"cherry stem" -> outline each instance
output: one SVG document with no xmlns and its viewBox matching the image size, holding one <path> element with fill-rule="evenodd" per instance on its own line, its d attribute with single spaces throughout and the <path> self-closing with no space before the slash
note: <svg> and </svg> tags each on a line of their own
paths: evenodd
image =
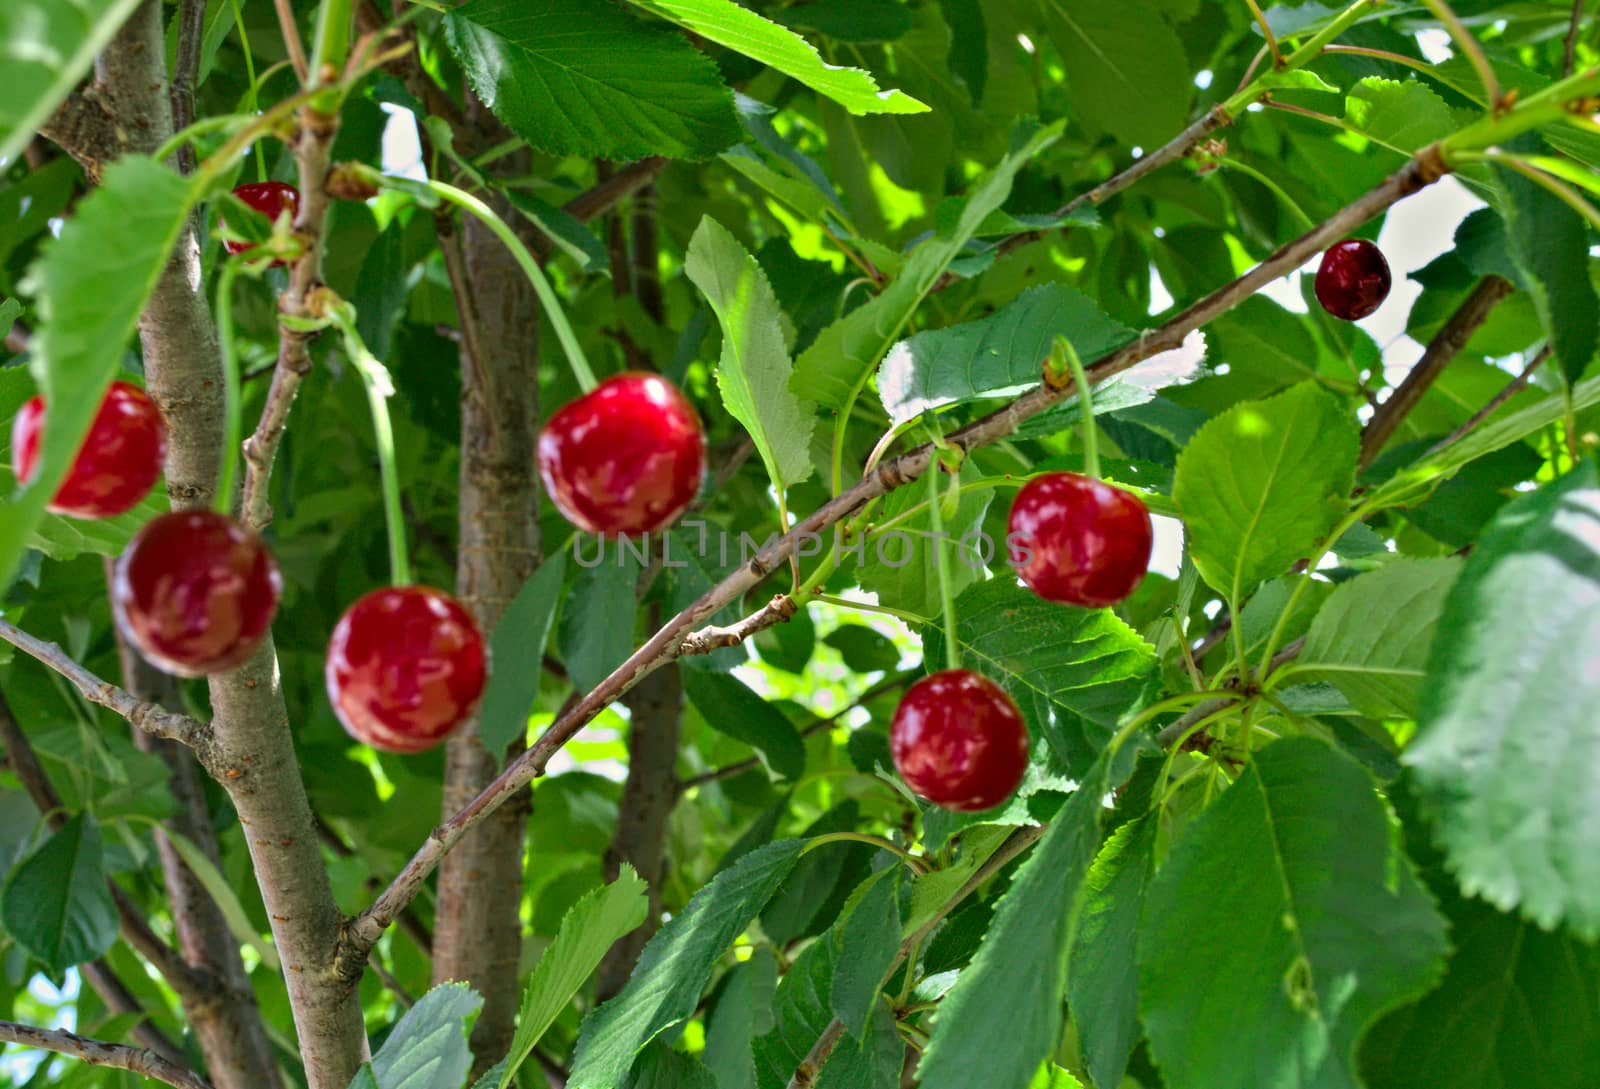
<svg viewBox="0 0 1600 1089">
<path fill-rule="evenodd" d="M 342 333 L 346 353 L 362 379 L 370 406 L 379 463 L 391 564 L 391 580 L 394 586 L 406 586 L 413 582 L 405 538 L 405 522 L 402 508 L 393 433 L 387 400 L 395 391 L 390 373 L 365 345 L 356 329 L 353 308 L 341 302 L 329 308 L 329 317 Z"/>
<path fill-rule="evenodd" d="M 1085 473 L 1089 477 L 1097 480 L 1101 477 L 1097 432 L 1092 399 L 1092 385 L 1089 381 L 1079 354 L 1066 336 L 1058 334 L 1054 340 L 1053 365 L 1059 374 L 1060 364 L 1064 362 L 1071 374 L 1079 397 Z"/>
<path fill-rule="evenodd" d="M 529 279 L 562 346 L 574 375 L 583 393 L 591 392 L 599 383 L 548 280 L 538 263 L 514 232 L 490 207 L 473 195 L 443 182 L 429 181 L 427 186 L 432 192 L 475 216 L 487 226 L 506 246 Z"/>
<path fill-rule="evenodd" d="M 216 300 L 216 321 L 221 349 L 224 398 L 224 435 L 216 490 L 213 500 L 213 510 L 226 516 L 232 514 L 234 485 L 242 439 L 240 376 L 236 349 L 232 299 L 234 283 L 241 268 L 240 259 L 231 259 L 225 262 L 219 279 Z"/>
<path fill-rule="evenodd" d="M 939 485 L 941 470 L 937 460 L 929 468 L 927 475 L 929 487 L 929 514 L 932 532 L 931 546 L 934 551 L 935 570 L 939 590 L 945 635 L 947 669 L 954 670 L 961 669 L 961 655 L 957 639 L 958 627 L 953 588 L 944 551 L 943 511 Z"/>
<path fill-rule="evenodd" d="M 245 61 L 248 84 L 246 99 L 249 113 L 255 116 L 259 111 L 259 83 L 256 76 L 253 55 L 246 30 L 241 18 L 240 7 L 240 0 L 231 0 L 233 22 L 238 31 Z M 256 161 L 258 181 L 263 182 L 268 181 L 266 164 L 263 156 L 257 150 Z"/>
</svg>

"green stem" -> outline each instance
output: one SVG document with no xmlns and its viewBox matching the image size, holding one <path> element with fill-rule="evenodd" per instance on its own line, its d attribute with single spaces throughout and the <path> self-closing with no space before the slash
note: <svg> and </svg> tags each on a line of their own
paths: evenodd
<svg viewBox="0 0 1600 1089">
<path fill-rule="evenodd" d="M 242 265 L 238 258 L 225 261 L 219 280 L 216 299 L 216 324 L 221 348 L 224 400 L 224 436 L 216 491 L 213 501 L 213 510 L 224 515 L 231 514 L 233 507 L 233 494 L 242 437 L 240 377 L 238 365 L 232 302 L 234 283 Z"/>
<path fill-rule="evenodd" d="M 1084 448 L 1084 466 L 1086 475 L 1097 480 L 1101 477 L 1096 420 L 1093 408 L 1092 387 L 1078 352 L 1066 336 L 1058 335 L 1054 342 L 1056 360 L 1064 360 L 1072 375 L 1080 403 L 1082 441 Z"/>
<path fill-rule="evenodd" d="M 1455 163 L 1458 152 L 1479 150 L 1503 144 L 1521 133 L 1570 117 L 1566 103 L 1600 92 L 1600 66 L 1595 66 L 1559 81 L 1536 93 L 1520 99 L 1515 107 L 1498 116 L 1490 115 L 1440 141 L 1439 150 L 1446 163 Z"/>
<path fill-rule="evenodd" d="M 1435 15 L 1458 48 L 1466 57 L 1483 86 L 1487 107 L 1493 113 L 1501 99 L 1501 89 L 1496 76 L 1480 44 L 1470 33 L 1453 10 L 1445 0 L 1423 0 L 1424 5 Z"/>
<path fill-rule="evenodd" d="M 1113 737 L 1107 747 L 1108 754 L 1114 754 L 1141 728 L 1146 726 L 1155 718 L 1170 711 L 1181 710 L 1214 698 L 1214 693 L 1206 691 L 1194 691 L 1187 693 L 1181 693 L 1157 702 L 1144 709 L 1123 725 Z"/>
<path fill-rule="evenodd" d="M 233 126 L 246 124 L 253 120 L 253 115 L 225 114 L 199 120 L 172 136 L 152 153 L 152 157 L 159 162 L 164 162 L 181 148 L 193 142 L 199 137 L 208 133 L 227 129 Z"/>
<path fill-rule="evenodd" d="M 1276 72 L 1292 71 L 1301 68 L 1321 54 L 1322 48 L 1334 40 L 1369 11 L 1385 0 L 1356 0 L 1325 27 L 1282 61 L 1282 65 L 1271 71 Z M 1263 82 L 1264 75 L 1253 80 L 1224 102 L 1223 109 L 1230 118 L 1237 117 L 1250 105 L 1256 102 L 1272 88 Z"/>
<path fill-rule="evenodd" d="M 1316 224 L 1297 202 L 1277 183 L 1259 170 L 1235 159 L 1224 158 L 1216 160 L 1220 165 L 1243 174 L 1256 180 L 1276 196 L 1280 202 L 1294 214 L 1306 230 L 1314 229 Z"/>
<path fill-rule="evenodd" d="M 1305 576 L 1297 581 L 1285 607 L 1279 616 L 1267 641 L 1261 661 L 1260 672 L 1265 673 L 1287 630 L 1287 626 L 1300 599 L 1322 559 L 1351 527 L 1362 520 L 1367 512 L 1361 507 L 1345 516 L 1319 546 L 1308 560 Z M 1248 672 L 1241 672 L 1241 683 L 1248 680 Z M 1236 623 L 1232 627 L 1236 635 L 1242 625 Z M 1240 643 L 1241 661 L 1243 658 L 1242 637 Z M 1234 617 L 1239 615 L 1238 610 L 1233 610 Z"/>
<path fill-rule="evenodd" d="M 927 622 L 927 618 L 907 611 L 877 604 L 866 603 L 821 593 L 812 593 L 808 596 L 811 602 L 827 604 L 841 608 L 883 615 L 898 619 L 909 625 L 921 626 Z"/>
<path fill-rule="evenodd" d="M 930 545 L 934 550 L 935 568 L 940 597 L 945 633 L 947 669 L 954 670 L 961 668 L 961 656 L 957 638 L 957 620 L 953 588 L 943 547 L 943 516 L 939 484 L 940 467 L 936 455 L 928 470 L 929 492 L 929 514 L 933 537 Z"/>
<path fill-rule="evenodd" d="M 379 463 L 390 555 L 392 583 L 397 586 L 409 585 L 413 581 L 407 549 L 394 440 L 387 400 L 395 392 L 390 373 L 365 345 L 356 329 L 353 310 L 344 302 L 330 308 L 329 319 L 340 329 L 346 353 L 362 379 L 369 402 Z"/>
<path fill-rule="evenodd" d="M 856 842 L 871 845 L 895 854 L 919 875 L 927 873 L 929 869 L 927 863 L 904 848 L 885 838 L 865 833 L 843 831 L 820 835 L 809 840 L 802 850 L 802 855 L 817 848 L 834 842 Z"/>
<path fill-rule="evenodd" d="M 488 205 L 469 193 L 443 182 L 429 181 L 428 188 L 439 196 L 472 214 L 485 224 L 506 246 L 530 281 L 561 344 L 580 388 L 585 392 L 592 391 L 599 383 L 550 284 L 537 262 L 513 231 Z"/>
<path fill-rule="evenodd" d="M 253 115 L 259 113 L 259 85 L 256 77 L 252 51 L 240 11 L 240 0 L 230 0 L 235 27 L 238 31 L 245 61 L 248 82 L 247 97 L 248 110 Z M 267 172 L 264 158 L 258 153 L 256 157 L 258 181 L 267 181 Z"/>
<path fill-rule="evenodd" d="M 312 85 L 320 83 L 325 68 L 332 68 L 336 73 L 343 68 L 349 52 L 353 13 L 352 0 L 322 0 L 319 11 L 309 75 Z"/>
</svg>

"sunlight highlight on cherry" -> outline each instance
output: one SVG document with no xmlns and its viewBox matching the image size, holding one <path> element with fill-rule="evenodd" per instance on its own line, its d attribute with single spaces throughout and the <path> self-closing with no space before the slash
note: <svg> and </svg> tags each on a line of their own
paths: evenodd
<svg viewBox="0 0 1600 1089">
<path fill-rule="evenodd" d="M 1107 607 L 1126 599 L 1136 589 L 1148 569 L 1153 545 L 1153 528 L 1148 510 L 1138 497 L 1127 491 L 1077 473 L 1047 473 L 1028 482 L 1016 495 L 1008 520 L 1009 539 L 1017 542 L 1017 572 L 1022 581 L 1046 600 L 1089 608 Z"/>
<path fill-rule="evenodd" d="M 167 448 L 167 429 L 159 409 L 144 391 L 124 381 L 113 381 L 66 476 L 47 508 L 54 513 L 88 519 L 113 517 L 127 512 L 140 502 L 160 478 Z M 13 423 L 12 448 L 18 482 L 28 484 L 37 474 L 41 457 L 46 405 L 42 396 L 34 396 L 21 408 Z"/>
<path fill-rule="evenodd" d="M 347 610 L 334 629 L 326 659 L 325 682 L 337 718 L 352 737 L 374 748 L 400 753 L 417 753 L 443 741 L 475 712 L 487 683 L 488 657 L 485 642 L 476 622 L 460 603 L 444 592 L 421 585 L 380 589 L 361 597 Z"/>
<path fill-rule="evenodd" d="M 1352 239 L 1337 243 L 1324 253 L 1314 281 L 1315 296 L 1326 311 L 1335 317 L 1349 321 L 1359 320 L 1375 312 L 1387 297 L 1392 281 L 1389 266 L 1380 249 L 1368 240 Z"/>
<path fill-rule="evenodd" d="M 114 564 L 111 607 L 120 631 L 147 659 L 168 672 L 182 676 L 208 675 L 237 667 L 249 659 L 268 632 L 281 594 L 281 576 L 271 553 L 257 535 L 229 517 L 206 510 L 167 513 L 152 520 L 137 533 Z"/>
<path fill-rule="evenodd" d="M 891 750 L 898 773 L 915 794 L 946 809 L 965 812 L 988 810 L 1004 802 L 1019 786 L 1029 759 L 1029 738 L 1023 719 L 1011 697 L 990 679 L 965 669 L 936 672 L 910 686 L 896 709 L 891 726 Z"/>
<path fill-rule="evenodd" d="M 629 372 L 603 381 L 596 389 L 558 410 L 541 432 L 537 448 L 538 468 L 547 494 L 564 517 L 580 529 L 601 535 L 634 536 L 667 528 L 686 510 L 699 491 L 705 464 L 705 441 L 700 421 L 691 404 L 674 385 L 657 375 Z"/>
</svg>

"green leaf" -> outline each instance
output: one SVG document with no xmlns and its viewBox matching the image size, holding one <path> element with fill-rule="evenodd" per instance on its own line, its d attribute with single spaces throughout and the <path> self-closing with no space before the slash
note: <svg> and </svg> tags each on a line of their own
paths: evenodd
<svg viewBox="0 0 1600 1089">
<path fill-rule="evenodd" d="M 564 550 L 547 557 L 513 598 L 489 639 L 492 669 L 479 714 L 479 733 L 485 747 L 499 759 L 511 741 L 526 734 L 528 715 L 538 694 L 545 648 L 562 595 L 567 558 Z"/>
<path fill-rule="evenodd" d="M 1087 4 L 1064 0 L 1041 0 L 1046 26 L 1063 59 L 1074 113 L 1115 137 L 1119 143 L 1154 148 L 1173 138 L 1187 122 L 1188 106 L 1194 89 L 1190 79 L 1191 68 L 1179 38 L 1152 0 L 1128 0 L 1115 4 Z"/>
<path fill-rule="evenodd" d="M 629 865 L 623 863 L 617 880 L 584 896 L 567 913 L 552 944 L 543 953 L 529 978 L 505 1069 L 498 1083 L 500 1089 L 507 1089 L 536 1044 L 599 965 L 613 943 L 643 924 L 649 907 L 648 886 Z"/>
<path fill-rule="evenodd" d="M 638 1052 L 665 1030 L 692 1016 L 717 961 L 768 901 L 798 860 L 803 842 L 787 839 L 751 852 L 706 885 L 648 943 L 624 991 L 589 1015 L 582 1024 L 570 1084 L 571 1089 L 618 1089 Z"/>
<path fill-rule="evenodd" d="M 1293 683 L 1332 683 L 1360 710 L 1375 717 L 1413 718 L 1445 597 L 1461 571 L 1461 560 L 1451 557 L 1428 559 L 1397 559 L 1336 587 L 1309 627 L 1304 647 L 1286 674 L 1293 676 Z"/>
<path fill-rule="evenodd" d="M 591 0 L 472 0 L 445 15 L 447 40 L 477 95 L 515 132 L 537 148 L 552 154 L 594 156 L 625 160 L 654 155 L 704 159 L 739 141 L 741 133 L 731 94 L 708 57 L 675 32 L 645 24 L 610 3 Z"/>
<path fill-rule="evenodd" d="M 715 1075 L 697 1059 L 676 1051 L 658 1040 L 653 1042 L 644 1049 L 623 1084 L 621 1089 L 720 1089 Z"/>
<path fill-rule="evenodd" d="M 975 106 L 982 102 L 988 78 L 989 43 L 987 27 L 981 0 L 940 0 L 940 8 L 951 35 L 951 48 L 949 63 L 950 71 L 966 84 L 972 102 Z"/>
<path fill-rule="evenodd" d="M 826 635 L 823 642 L 840 653 L 847 668 L 856 673 L 862 674 L 892 670 L 898 667 L 901 653 L 892 640 L 875 629 L 859 624 L 846 623 Z"/>
<path fill-rule="evenodd" d="M 1589 1089 L 1600 1084 L 1600 988 L 1600 947 L 1580 942 L 1565 931 L 1546 933 L 1514 915 L 1502 914 L 1480 900 L 1464 897 L 1426 844 L 1411 843 L 1413 854 L 1450 924 L 1454 952 L 1438 987 L 1418 1002 L 1389 1014 L 1368 1033 L 1362 1045 L 1361 1070 L 1368 1089 L 1412 1089 L 1419 1086 L 1451 1086 L 1466 1089 L 1517 1089 L 1523 1085 L 1549 1089 Z"/>
<path fill-rule="evenodd" d="M 1508 911 L 1515 909 L 1546 929 L 1563 922 L 1588 939 L 1600 934 L 1600 853 L 1594 851 L 1593 830 L 1600 825 L 1600 681 L 1592 660 L 1600 633 L 1600 473 L 1590 460 L 1557 481 L 1508 503 L 1483 535 L 1446 601 L 1420 701 L 1417 735 L 1401 758 L 1412 770 L 1438 840 L 1464 890 Z"/>
<path fill-rule="evenodd" d="M 684 266 L 685 274 L 703 293 L 716 314 L 723 331 L 722 355 L 715 374 L 725 407 L 751 434 L 768 474 L 780 493 L 811 475 L 810 441 L 815 422 L 815 407 L 801 400 L 788 388 L 793 369 L 782 325 L 782 311 L 761 266 L 725 228 L 709 217 L 703 218 L 689 245 Z"/>
<path fill-rule="evenodd" d="M 540 199 L 527 191 L 514 188 L 504 188 L 502 192 L 510 204 L 541 231 L 548 240 L 573 259 L 582 273 L 611 274 L 609 254 L 605 246 L 589 228 L 565 211 Z"/>
<path fill-rule="evenodd" d="M 1359 444 L 1359 430 L 1336 399 L 1308 382 L 1267 400 L 1239 404 L 1202 427 L 1179 455 L 1172 496 L 1183 516 L 1192 556 L 1204 580 L 1231 602 L 1237 603 L 1262 580 L 1284 573 L 1296 560 L 1308 556 L 1340 518 L 1353 484 Z"/>
<path fill-rule="evenodd" d="M 75 815 L 13 870 L 0 897 L 0 920 L 6 932 L 55 974 L 100 956 L 116 942 L 120 925 L 103 867 L 100 827 L 90 815 Z"/>
<path fill-rule="evenodd" d="M 1054 1052 L 1060 1037 L 1068 955 L 1076 914 L 1074 902 L 1101 842 L 1102 798 L 1108 784 L 1104 760 L 1097 762 L 1012 879 L 976 956 L 941 1003 L 930 1042 L 919 1065 L 920 1089 L 1026 1089 L 1042 1061 Z"/>
<path fill-rule="evenodd" d="M 880 521 L 903 518 L 894 528 L 878 533 L 869 533 L 863 545 L 865 558 L 858 561 L 857 583 L 862 589 L 876 594 L 881 604 L 926 617 L 936 617 L 941 609 L 937 576 L 937 543 L 933 537 L 926 486 L 899 489 L 885 498 Z M 942 507 L 944 542 L 942 546 L 953 593 L 957 594 L 984 577 L 985 559 L 1002 564 L 1005 556 L 984 555 L 995 551 L 993 544 L 982 537 L 982 523 L 995 495 L 990 489 L 962 490 L 953 509 L 947 504 Z M 961 468 L 961 479 L 971 483 L 983 475 L 977 466 L 969 463 Z"/>
<path fill-rule="evenodd" d="M 557 645 L 576 689 L 589 692 L 633 651 L 633 617 L 637 609 L 636 591 L 641 564 L 623 542 L 581 538 L 575 545 L 580 566 L 588 562 L 582 551 L 586 542 L 601 550 L 598 561 L 580 571 L 564 602 L 557 631 Z"/>
<path fill-rule="evenodd" d="M 871 876 L 851 895 L 840 921 L 829 934 L 836 947 L 837 956 L 830 992 L 832 1009 L 852 1036 L 862 1039 L 888 970 L 899 947 L 901 930 L 899 907 L 900 866 L 895 864 Z"/>
<path fill-rule="evenodd" d="M 1552 193 L 1516 171 L 1494 167 L 1506 199 L 1504 212 L 1511 255 L 1524 274 L 1554 355 L 1570 382 L 1575 382 L 1595 356 L 1600 340 L 1600 300 L 1589 274 L 1589 226 L 1581 215 Z M 1538 151 L 1537 140 L 1530 135 L 1512 142 L 1507 151 Z"/>
<path fill-rule="evenodd" d="M 194 195 L 187 180 L 149 158 L 128 155 L 107 168 L 103 182 L 82 201 L 30 272 L 40 323 L 31 344 L 33 372 L 49 407 L 38 475 L 24 491 L 0 500 L 0 589 L 9 586 L 30 536 L 71 465 L 121 359 L 145 303 L 186 220 Z"/>
<path fill-rule="evenodd" d="M 719 1089 L 756 1089 L 756 1074 L 752 1046 L 754 1039 L 770 1031 L 773 1023 L 772 1005 L 778 978 L 778 966 L 771 949 L 759 946 L 747 961 L 734 968 L 727 977 L 708 1023 L 703 1060 L 716 1076 Z"/>
<path fill-rule="evenodd" d="M 924 411 L 985 398 L 1012 396 L 1039 384 L 1043 363 L 1050 355 L 1055 335 L 1068 334 L 1082 359 L 1093 360 L 1132 340 L 1134 331 L 1106 317 L 1089 297 L 1059 283 L 1030 288 L 993 316 L 959 325 L 917 334 L 895 345 L 877 371 L 878 391 L 894 426 L 918 418 Z"/>
<path fill-rule="evenodd" d="M 430 990 L 401 1018 L 372 1060 L 371 1074 L 378 1089 L 460 1089 L 468 1073 L 472 1059 L 466 1040 L 466 1020 L 481 1008 L 484 1000 L 465 983 L 446 983 Z M 362 1077 L 359 1073 L 351 1089 L 359 1089 Z"/>
<path fill-rule="evenodd" d="M 6 297 L 0 304 L 0 337 L 9 332 L 15 321 L 23 315 L 23 308 L 20 302 L 14 298 Z"/>
<path fill-rule="evenodd" d="M 839 959 L 835 943 L 827 938 L 810 944 L 794 962 L 778 987 L 774 1009 L 774 1030 L 754 1042 L 758 1089 L 786 1089 L 801 1062 L 832 1020 L 829 996 Z M 876 1004 L 865 1036 L 860 1041 L 847 1035 L 841 1038 L 816 1081 L 817 1089 L 898 1089 L 905 1048 L 885 1005 Z"/>
<path fill-rule="evenodd" d="M 1457 126 L 1449 108 L 1442 98 L 1424 83 L 1416 81 L 1403 82 L 1370 76 L 1357 83 L 1346 97 L 1346 119 L 1354 128 L 1378 143 L 1400 153 L 1409 154 L 1454 131 Z"/>
<path fill-rule="evenodd" d="M 1025 164 L 1060 137 L 1064 125 L 1059 121 L 1047 127 L 1018 127 L 1009 154 L 975 185 L 950 226 L 916 248 L 898 276 L 877 296 L 822 331 L 815 342 L 797 360 L 791 387 L 802 397 L 829 409 L 842 410 L 857 394 L 918 307 L 989 214 L 999 208 L 1009 197 L 1014 179 Z"/>
<path fill-rule="evenodd" d="M 87 73 L 95 58 L 139 4 L 139 0 L 9 0 L 0 7 L 0 64 L 6 71 L 6 93 L 0 100 L 0 162 L 13 163 L 38 130 Z"/>
<path fill-rule="evenodd" d="M 1035 736 L 1044 736 L 1074 776 L 1088 771 L 1108 741 L 1120 716 L 1137 706 L 1157 670 L 1154 649 L 1110 610 L 1067 608 L 1045 601 L 1007 576 L 978 583 L 957 598 L 958 635 L 965 664 L 999 682 L 1016 701 Z M 927 661 L 943 661 L 943 636 L 931 627 L 924 632 L 924 656 Z"/>
<path fill-rule="evenodd" d="M 731 674 L 687 670 L 683 675 L 684 690 L 707 723 L 714 729 L 754 748 L 773 772 L 784 779 L 795 780 L 805 773 L 805 746 L 793 723 L 772 705 Z"/>
<path fill-rule="evenodd" d="M 777 11 L 776 16 L 784 25 L 816 31 L 837 41 L 861 44 L 872 44 L 894 41 L 907 33 L 912 27 L 912 15 L 901 0 L 815 0 L 815 2 Z"/>
<path fill-rule="evenodd" d="M 1068 976 L 1068 997 L 1088 1073 L 1098 1087 L 1120 1086 L 1130 1055 L 1139 1038 L 1137 966 L 1132 956 L 1143 902 L 1153 867 L 1158 820 L 1149 817 L 1126 822 L 1108 839 L 1086 877 Z"/>
<path fill-rule="evenodd" d="M 870 75 L 862 70 L 824 63 L 817 50 L 805 40 L 731 0 L 631 0 L 637 6 L 781 72 L 812 88 L 855 114 L 887 113 L 900 114 L 927 112 L 929 107 L 897 90 L 881 91 Z"/>
<path fill-rule="evenodd" d="M 1203 1089 L 1234 1082 L 1247 1069 L 1253 1089 L 1358 1089 L 1354 1050 L 1363 1032 L 1380 1014 L 1427 991 L 1438 979 L 1446 946 L 1444 926 L 1391 831 L 1391 816 L 1367 771 L 1331 747 L 1311 738 L 1289 738 L 1259 751 L 1239 779 L 1182 834 L 1147 892 L 1138 944 L 1140 1008 L 1152 1055 L 1170 1089 Z"/>
</svg>

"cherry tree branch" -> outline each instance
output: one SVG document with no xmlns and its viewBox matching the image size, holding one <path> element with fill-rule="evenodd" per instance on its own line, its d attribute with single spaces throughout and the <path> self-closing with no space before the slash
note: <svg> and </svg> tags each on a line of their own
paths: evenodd
<svg viewBox="0 0 1600 1089">
<path fill-rule="evenodd" d="M 928 469 L 935 451 L 926 444 L 882 464 L 849 489 L 822 506 L 669 621 L 604 680 L 557 719 L 535 743 L 467 806 L 437 827 L 375 903 L 351 921 L 339 955 L 340 968 L 352 981 L 370 948 L 403 907 L 417 895 L 428 875 L 462 836 L 543 771 L 551 757 L 598 714 L 650 672 L 681 654 L 684 640 L 715 613 L 762 581 L 808 539 L 861 511 L 868 503 L 920 478 Z M 1087 370 L 1092 382 L 1100 383 L 1161 352 L 1179 347 L 1186 336 L 1224 313 L 1398 201 L 1430 185 L 1449 172 L 1435 145 L 1422 150 L 1399 171 L 1316 227 L 1278 249 L 1256 267 L 1125 346 L 1095 361 Z M 996 411 L 950 434 L 946 441 L 965 450 L 1009 436 L 1022 423 L 1074 395 L 1071 382 L 1057 389 L 1042 383 Z"/>
<path fill-rule="evenodd" d="M 174 130 L 181 131 L 193 123 L 195 88 L 201 56 L 207 0 L 181 0 L 175 20 L 177 30 L 170 93 Z M 177 153 L 180 172 L 187 174 L 192 173 L 197 165 L 193 145 L 185 144 Z"/>
<path fill-rule="evenodd" d="M 759 610 L 732 625 L 726 626 L 707 626 L 685 636 L 671 657 L 691 656 L 711 653 L 716 650 L 736 646 L 763 630 L 789 620 L 798 609 L 797 603 L 786 594 L 778 594 Z"/>
<path fill-rule="evenodd" d="M 1497 275 L 1488 275 L 1481 280 L 1430 341 L 1422 357 L 1407 376 L 1378 407 L 1363 432 L 1360 451 L 1360 465 L 1363 469 L 1371 463 L 1451 362 L 1488 318 L 1496 306 L 1514 291 L 1511 282 Z"/>
<path fill-rule="evenodd" d="M 1452 433 L 1425 452 L 1424 458 L 1430 458 L 1459 441 L 1478 427 L 1514 396 L 1528 385 L 1535 372 L 1552 356 L 1552 347 L 1546 343 L 1525 366 L 1523 370 L 1471 417 Z"/>
<path fill-rule="evenodd" d="M 197 1074 L 149 1050 L 114 1044 L 81 1036 L 64 1030 L 44 1029 L 0 1020 L 0 1043 L 10 1043 L 64 1055 L 92 1065 L 121 1069 L 160 1081 L 176 1089 L 210 1089 L 209 1085 Z"/>
<path fill-rule="evenodd" d="M 213 741 L 209 728 L 191 717 L 169 711 L 158 704 L 138 699 L 124 689 L 103 680 L 78 664 L 59 645 L 38 639 L 5 620 L 0 618 L 0 637 L 62 676 L 88 701 L 113 711 L 144 732 L 181 743 L 193 750 L 204 763 L 213 753 Z"/>
</svg>

